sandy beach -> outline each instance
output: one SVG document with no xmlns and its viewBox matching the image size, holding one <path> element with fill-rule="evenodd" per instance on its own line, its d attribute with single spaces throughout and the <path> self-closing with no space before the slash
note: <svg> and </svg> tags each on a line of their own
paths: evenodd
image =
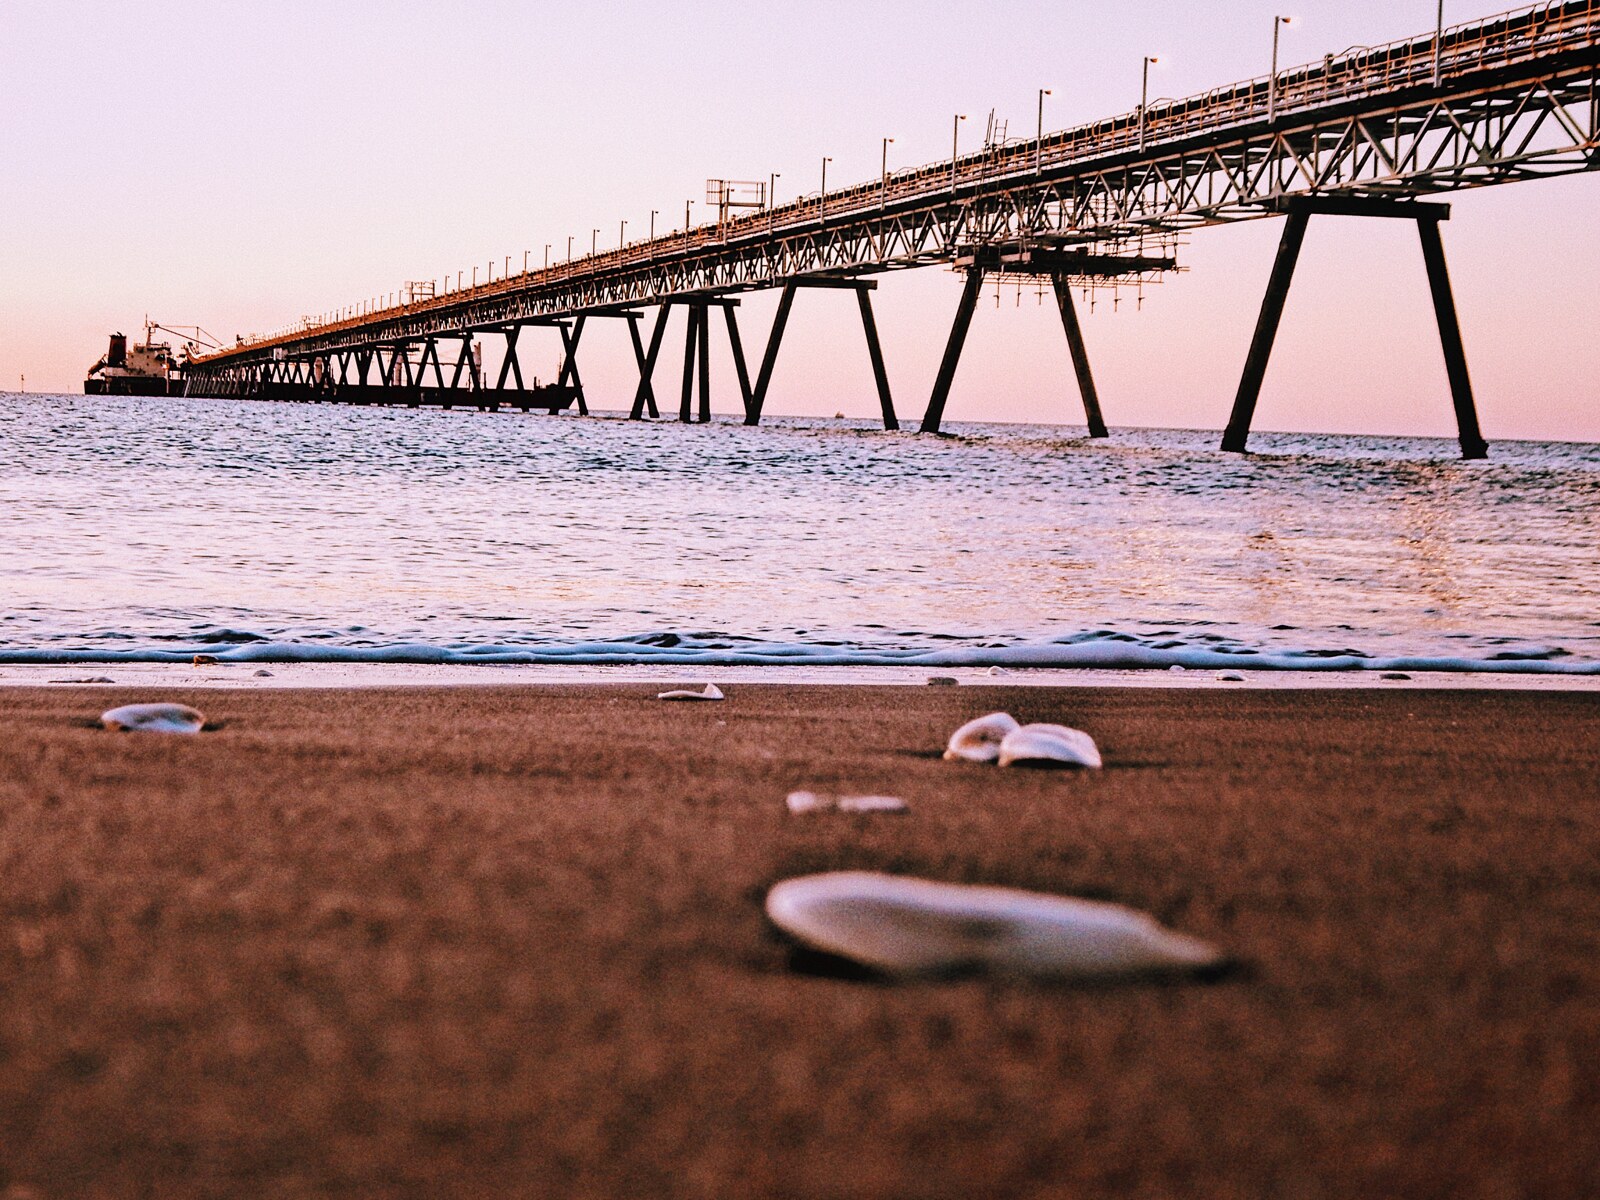
<svg viewBox="0 0 1600 1200">
<path fill-rule="evenodd" d="M 1600 698 L 1594 691 L 1138 689 L 737 685 L 722 704 L 664 705 L 650 683 L 529 687 L 194 690 L 65 685 L 0 689 L 0 1196 L 33 1197 L 1058 1197 L 1062 1196 L 1581 1197 L 1600 1174 L 1600 898 Z M 1056 987 L 981 979 L 889 985 L 795 952 L 763 919 L 764 891 L 783 877 L 835 868 L 864 868 L 1118 900 L 1228 948 L 1243 966 L 1214 982 Z M 1097 775 L 1014 771 L 940 761 L 943 739 L 960 720 L 994 709 L 1089 730 L 1108 761 Z M 196 737 L 108 734 L 93 723 L 111 704 L 160 698 L 193 702 L 221 727 Z M 793 788 L 894 793 L 912 806 L 906 815 L 787 814 L 783 796 Z"/>
</svg>

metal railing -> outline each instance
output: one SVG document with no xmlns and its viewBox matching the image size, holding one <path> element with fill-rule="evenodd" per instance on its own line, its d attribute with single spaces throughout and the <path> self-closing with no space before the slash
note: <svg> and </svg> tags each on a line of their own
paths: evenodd
<svg viewBox="0 0 1600 1200">
<path fill-rule="evenodd" d="M 1512 11 L 1444 29 L 1441 36 L 1425 35 L 1326 56 L 1322 61 L 1219 87 L 1186 98 L 1157 100 L 1140 109 L 1045 136 L 986 145 L 982 151 L 894 172 L 866 183 L 803 196 L 792 202 L 510 276 L 497 282 L 443 291 L 431 298 L 399 303 L 338 320 L 298 324 L 248 338 L 208 359 L 255 351 L 313 336 L 324 337 L 422 312 L 446 310 L 487 297 L 560 286 L 573 280 L 675 260 L 738 242 L 780 238 L 824 223 L 831 226 L 884 211 L 923 204 L 947 194 L 953 197 L 1010 179 L 1046 175 L 1099 160 L 1130 155 L 1154 156 L 1160 149 L 1199 135 L 1267 121 L 1275 113 L 1275 126 L 1293 125 L 1297 114 L 1416 88 L 1437 88 L 1444 97 L 1460 79 L 1600 45 L 1600 0 L 1565 0 Z"/>
</svg>

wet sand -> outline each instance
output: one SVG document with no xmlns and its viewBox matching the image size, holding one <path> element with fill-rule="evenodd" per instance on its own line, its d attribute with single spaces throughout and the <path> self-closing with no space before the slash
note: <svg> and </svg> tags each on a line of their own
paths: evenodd
<svg viewBox="0 0 1600 1200">
<path fill-rule="evenodd" d="M 725 703 L 669 705 L 630 685 L 230 691 L 79 686 L 0 689 L 0 1197 L 41 1197 L 1210 1197 L 1585 1197 L 1600 1166 L 1600 692 L 729 686 Z M 1214 983 L 1074 987 L 980 980 L 885 985 L 794 954 L 760 913 L 765 888 L 785 876 L 838 868 L 867 868 L 1116 899 L 1229 948 L 1246 966 Z M 1108 761 L 1098 775 L 1027 772 L 939 761 L 944 736 L 962 720 L 996 708 L 1089 730 Z M 194 703 L 223 726 L 198 737 L 115 735 L 92 726 L 103 708 L 150 698 Z M 787 814 L 783 796 L 792 789 L 900 794 L 909 815 Z"/>
</svg>

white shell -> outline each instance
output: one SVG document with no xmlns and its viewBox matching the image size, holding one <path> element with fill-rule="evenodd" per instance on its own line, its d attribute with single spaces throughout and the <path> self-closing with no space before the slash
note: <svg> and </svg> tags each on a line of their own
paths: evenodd
<svg viewBox="0 0 1600 1200">
<path fill-rule="evenodd" d="M 974 719 L 961 726 L 951 736 L 943 756 L 947 760 L 962 760 L 976 762 L 993 762 L 999 755 L 1001 742 L 1006 736 L 1020 727 L 1018 722 L 1007 713 L 999 712 Z"/>
<path fill-rule="evenodd" d="M 1018 763 L 1057 763 L 1062 765 L 1098 769 L 1103 765 L 1101 756 L 1092 738 L 1082 731 L 1054 724 L 1031 724 L 1015 730 L 1005 736 L 998 749 L 999 766 L 1006 767 Z"/>
<path fill-rule="evenodd" d="M 659 693 L 657 698 L 661 700 L 682 701 L 719 701 L 725 698 L 720 689 L 714 684 L 707 684 L 703 690 L 698 692 L 689 690 L 675 690 Z"/>
<path fill-rule="evenodd" d="M 1234 671 L 1221 671 L 1216 674 L 1215 678 L 1219 681 L 1230 682 L 1242 682 L 1246 681 L 1246 677 L 1242 674 Z"/>
<path fill-rule="evenodd" d="M 903 812 L 908 810 L 908 804 L 899 797 L 876 795 L 846 795 L 836 796 L 805 791 L 795 791 L 788 795 L 786 803 L 790 813 L 804 813 L 835 809 L 842 812 Z"/>
<path fill-rule="evenodd" d="M 1059 979 L 1096 979 L 1216 967 L 1226 960 L 1219 950 L 1204 941 L 1164 928 L 1150 915 L 1116 904 L 995 887 L 951 884 L 868 872 L 838 872 L 800 877 L 777 884 L 767 893 L 766 912 L 775 925 L 805 945 L 893 975 L 922 975 L 977 970 Z"/>
<path fill-rule="evenodd" d="M 187 706 L 171 703 L 151 703 L 121 706 L 103 713 L 100 720 L 106 728 L 114 730 L 171 733 L 196 733 L 202 729 L 206 718 L 199 712 Z"/>
</svg>

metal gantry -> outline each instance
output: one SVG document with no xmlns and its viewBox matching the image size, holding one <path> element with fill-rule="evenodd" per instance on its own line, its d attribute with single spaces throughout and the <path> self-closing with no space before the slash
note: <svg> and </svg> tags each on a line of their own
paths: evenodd
<svg viewBox="0 0 1600 1200">
<path fill-rule="evenodd" d="M 855 290 L 887 428 L 898 427 L 870 300 L 871 274 L 943 263 L 965 272 L 964 291 L 921 429 L 937 432 L 972 312 L 986 276 L 1003 275 L 1050 283 L 1057 301 L 1092 436 L 1106 432 L 1072 297 L 1077 285 L 1156 277 L 1175 268 L 1174 240 L 1200 227 L 1278 216 L 1289 219 L 1223 446 L 1242 450 L 1307 221 L 1312 214 L 1406 217 L 1419 225 L 1466 456 L 1483 454 L 1438 228 L 1450 209 L 1423 196 L 1600 168 L 1600 0 L 1571 0 L 1540 6 L 1341 56 L 1176 101 L 1156 101 L 1113 119 L 1025 140 L 992 142 L 984 150 L 775 206 L 765 187 L 759 212 L 721 203 L 716 222 L 443 294 L 410 286 L 397 304 L 248 339 L 190 362 L 188 394 L 492 407 L 587 408 L 576 357 L 586 321 L 603 316 L 627 320 L 641 377 L 630 415 L 658 415 L 653 381 L 671 308 L 688 312 L 680 420 L 696 419 L 691 395 L 698 383 L 698 420 L 709 420 L 709 309 L 724 310 L 747 424 L 759 421 L 793 300 L 801 289 L 831 287 Z M 782 287 L 777 316 L 753 381 L 747 369 L 735 313 L 739 292 Z M 519 332 L 529 326 L 553 326 L 562 338 L 563 366 L 552 384 L 526 385 L 517 356 Z M 504 336 L 507 352 L 495 387 L 486 386 L 469 347 L 483 333 Z M 437 344 L 458 339 L 462 344 L 447 385 Z M 647 307 L 658 309 L 647 347 L 639 329 Z"/>
</svg>

